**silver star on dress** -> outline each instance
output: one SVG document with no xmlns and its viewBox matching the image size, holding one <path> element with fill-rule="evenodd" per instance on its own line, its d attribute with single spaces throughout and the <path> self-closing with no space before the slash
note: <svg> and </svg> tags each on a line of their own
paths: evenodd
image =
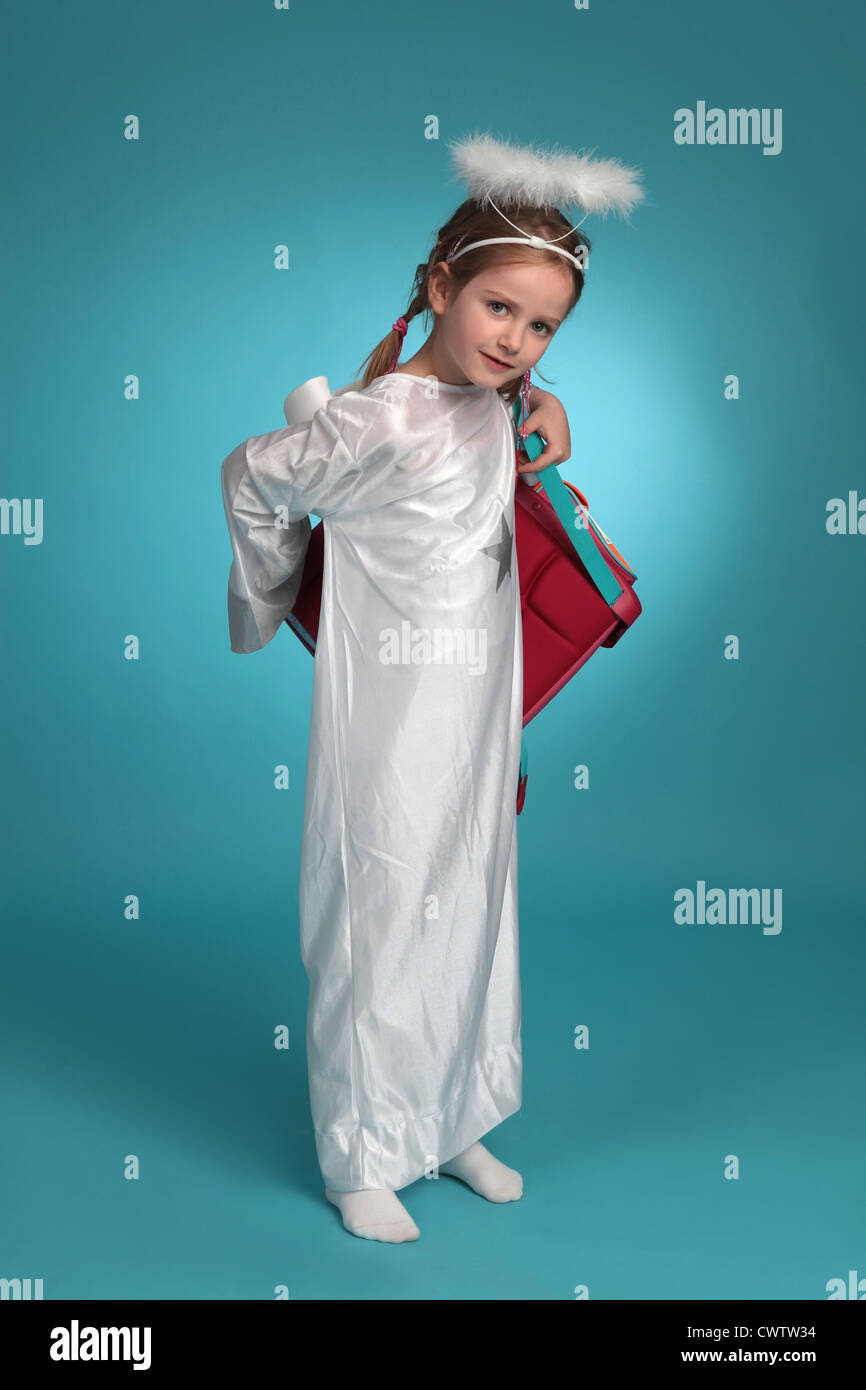
<svg viewBox="0 0 866 1390">
<path fill-rule="evenodd" d="M 504 513 L 501 518 L 501 529 L 499 541 L 494 545 L 482 548 L 480 552 L 489 555 L 499 563 L 499 570 L 496 587 L 497 592 L 506 575 L 511 575 L 512 533 L 509 531 Z"/>
</svg>

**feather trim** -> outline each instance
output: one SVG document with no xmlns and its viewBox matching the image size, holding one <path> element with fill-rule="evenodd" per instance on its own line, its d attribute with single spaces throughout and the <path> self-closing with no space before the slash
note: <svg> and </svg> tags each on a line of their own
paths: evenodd
<svg viewBox="0 0 866 1390">
<path fill-rule="evenodd" d="M 517 146 L 488 134 L 475 134 L 450 142 L 449 148 L 457 171 L 456 177 L 464 180 L 472 195 L 485 207 L 491 198 L 507 202 L 521 202 L 544 208 L 573 205 L 603 217 L 612 210 L 625 217 L 646 196 L 638 181 L 641 171 L 624 165 L 614 159 L 597 160 L 588 155 L 576 154 L 557 145 L 547 150 Z"/>
</svg>

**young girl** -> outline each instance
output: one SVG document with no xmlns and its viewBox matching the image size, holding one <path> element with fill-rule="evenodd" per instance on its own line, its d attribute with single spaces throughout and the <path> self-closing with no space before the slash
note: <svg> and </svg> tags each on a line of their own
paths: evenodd
<svg viewBox="0 0 866 1390">
<path fill-rule="evenodd" d="M 334 396 L 306 423 L 248 439 L 222 465 L 223 496 L 233 549 L 228 606 L 232 650 L 247 653 L 267 644 L 295 603 L 313 514 L 324 519 L 325 562 L 314 674 L 299 895 L 301 951 L 310 986 L 307 1039 L 312 1115 L 326 1195 L 354 1235 L 390 1242 L 415 1240 L 420 1231 L 395 1193 L 431 1172 L 454 1175 L 490 1201 L 507 1203 L 522 1196 L 522 1176 L 489 1153 L 479 1140 L 522 1105 L 521 1000 L 518 967 L 516 800 L 522 724 L 522 626 L 514 534 L 515 434 L 509 405 L 580 298 L 589 243 L 547 200 L 506 199 L 503 213 L 482 193 L 464 202 L 442 228 L 428 260 L 418 267 L 410 308 L 368 358 L 361 385 Z M 543 430 L 549 444 L 533 471 L 569 456 L 570 445 L 561 406 L 540 392 L 527 425 Z M 436 322 L 416 356 L 397 366 L 407 321 L 428 310 Z"/>
</svg>

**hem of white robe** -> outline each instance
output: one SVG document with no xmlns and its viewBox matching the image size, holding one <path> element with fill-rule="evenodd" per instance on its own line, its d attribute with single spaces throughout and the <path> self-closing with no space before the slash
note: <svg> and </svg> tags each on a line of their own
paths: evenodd
<svg viewBox="0 0 866 1390">
<path fill-rule="evenodd" d="M 431 1114 L 373 1128 L 358 1125 L 349 1129 L 314 1130 L 319 1164 L 327 1188 L 336 1192 L 378 1189 L 400 1190 L 460 1153 L 520 1109 L 522 1098 L 522 1046 L 519 1039 L 500 1048 L 473 1072 L 466 1085 L 444 1108 Z M 399 1157 L 367 1152 L 367 1146 L 382 1147 L 381 1134 L 387 1133 L 386 1146 L 399 1150 Z M 347 1168 L 358 1171 L 358 1181 L 346 1180 Z M 366 1150 L 358 1160 L 359 1139 Z"/>
</svg>

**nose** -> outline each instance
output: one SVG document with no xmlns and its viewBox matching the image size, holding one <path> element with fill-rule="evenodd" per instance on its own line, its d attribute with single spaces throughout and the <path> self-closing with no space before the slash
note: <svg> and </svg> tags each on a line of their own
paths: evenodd
<svg viewBox="0 0 866 1390">
<path fill-rule="evenodd" d="M 507 339 L 499 338 L 498 344 L 503 360 L 510 361 L 517 356 L 518 352 L 519 346 L 514 337 Z"/>
<path fill-rule="evenodd" d="M 502 324 L 502 331 L 499 335 L 499 346 L 511 357 L 516 357 L 523 339 L 523 330 L 512 316 Z"/>
</svg>

